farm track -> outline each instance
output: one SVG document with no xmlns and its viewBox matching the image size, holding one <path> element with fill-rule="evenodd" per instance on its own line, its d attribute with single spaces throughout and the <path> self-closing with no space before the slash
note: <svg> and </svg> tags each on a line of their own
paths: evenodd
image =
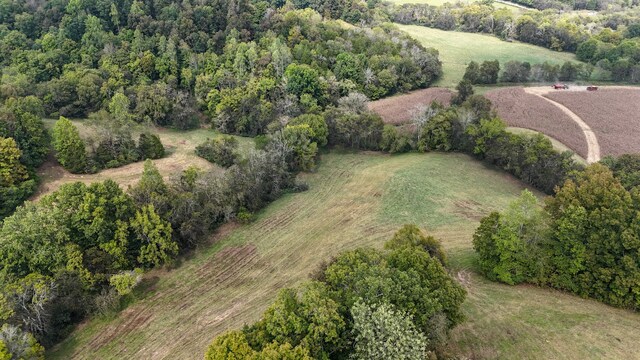
<svg viewBox="0 0 640 360">
<path fill-rule="evenodd" d="M 594 132 L 588 124 L 580 117 L 564 105 L 549 98 L 543 95 L 549 92 L 547 88 L 524 88 L 524 91 L 541 98 L 552 104 L 561 110 L 581 128 L 586 140 L 588 148 L 586 159 L 587 163 L 593 163 L 600 160 L 600 146 L 597 138 Z"/>
<path fill-rule="evenodd" d="M 640 153 L 640 117 L 640 87 L 620 86 L 605 86 L 596 91 L 584 91 L 585 87 L 571 86 L 569 90 L 547 92 L 544 96 L 565 106 L 570 109 L 589 125 L 597 137 L 602 156 L 629 154 Z"/>
</svg>

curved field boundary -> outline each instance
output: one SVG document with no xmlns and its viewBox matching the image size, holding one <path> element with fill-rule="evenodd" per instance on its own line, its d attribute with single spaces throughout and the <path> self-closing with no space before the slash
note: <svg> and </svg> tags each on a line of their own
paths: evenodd
<svg viewBox="0 0 640 360">
<path fill-rule="evenodd" d="M 586 139 L 588 147 L 587 157 L 586 159 L 589 164 L 600 160 L 600 148 L 597 137 L 589 125 L 585 122 L 581 118 L 568 108 L 560 103 L 555 101 L 540 94 L 539 88 L 524 88 L 525 92 L 541 98 L 549 102 L 560 109 L 574 121 L 581 129 Z"/>
<path fill-rule="evenodd" d="M 533 135 L 540 134 L 542 135 L 551 141 L 553 148 L 560 152 L 569 151 L 574 151 L 565 145 L 565 144 L 551 136 L 538 131 L 526 128 L 512 127 L 507 127 L 506 131 L 516 134 L 526 134 Z M 586 161 L 583 157 L 578 154 L 574 152 L 572 157 L 575 161 L 584 165 L 588 165 Z"/>
<path fill-rule="evenodd" d="M 640 95 L 640 88 L 634 87 L 607 86 L 591 92 L 584 91 L 583 87 L 572 86 L 568 91 L 548 91 L 544 96 L 569 108 L 591 127 L 597 137 L 600 147 L 602 156 L 612 155 L 617 156 L 629 153 L 640 153 Z"/>
<path fill-rule="evenodd" d="M 588 145 L 581 129 L 571 118 L 560 109 L 546 100 L 528 93 L 520 87 L 506 87 L 489 91 L 485 95 L 491 102 L 498 115 L 511 127 L 523 128 L 542 133 L 555 139 L 583 158 L 587 158 L 588 150 Z"/>
</svg>

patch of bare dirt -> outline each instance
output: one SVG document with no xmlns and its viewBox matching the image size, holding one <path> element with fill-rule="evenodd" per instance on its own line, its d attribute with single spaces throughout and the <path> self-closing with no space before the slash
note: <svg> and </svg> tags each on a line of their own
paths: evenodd
<svg viewBox="0 0 640 360">
<path fill-rule="evenodd" d="M 444 105 L 449 105 L 453 94 L 449 89 L 441 88 L 429 88 L 427 89 L 417 90 L 406 94 L 398 95 L 370 102 L 368 106 L 370 110 L 376 112 L 381 116 L 385 123 L 397 125 L 406 123 L 410 121 L 415 111 L 421 106 L 428 106 L 434 101 L 440 102 Z"/>
</svg>

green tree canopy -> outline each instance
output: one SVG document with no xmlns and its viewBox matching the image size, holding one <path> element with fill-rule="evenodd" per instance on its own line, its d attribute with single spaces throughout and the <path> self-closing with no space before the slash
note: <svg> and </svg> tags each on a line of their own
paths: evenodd
<svg viewBox="0 0 640 360">
<path fill-rule="evenodd" d="M 61 116 L 54 126 L 53 133 L 53 144 L 56 154 L 56 158 L 60 163 L 64 167 L 70 171 L 76 173 L 80 173 L 86 171 L 87 163 L 85 145 L 83 140 L 81 139 L 78 131 L 71 121 L 66 118 Z"/>
</svg>

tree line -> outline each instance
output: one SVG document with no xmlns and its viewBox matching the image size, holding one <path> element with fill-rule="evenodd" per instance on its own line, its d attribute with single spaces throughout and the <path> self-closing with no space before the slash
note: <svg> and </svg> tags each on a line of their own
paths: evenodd
<svg viewBox="0 0 640 360">
<path fill-rule="evenodd" d="M 566 81 L 573 81 L 579 79 L 588 80 L 591 75 L 591 69 L 580 63 L 576 63 L 567 61 L 562 64 L 551 64 L 547 62 L 540 64 L 534 64 L 514 60 L 506 62 L 502 71 L 498 60 L 485 61 L 480 64 L 474 61 L 468 63 L 463 79 L 469 81 L 471 85 L 482 84 L 497 84 L 498 82 L 513 83 L 539 82 Z"/>
<path fill-rule="evenodd" d="M 362 248 L 342 253 L 323 265 L 312 275 L 312 279 L 298 288 L 281 290 L 276 299 L 267 309 L 260 320 L 239 330 L 227 332 L 215 338 L 205 354 L 205 359 L 262 359 L 266 358 L 317 359 L 422 359 L 442 356 L 449 330 L 464 320 L 460 307 L 467 293 L 447 272 L 445 255 L 438 240 L 430 236 L 426 236 L 414 225 L 405 225 L 385 245 L 384 250 Z"/>
<path fill-rule="evenodd" d="M 566 51 L 576 53 L 578 59 L 587 63 L 596 70 L 588 70 L 592 80 L 611 81 L 640 82 L 640 11 L 638 7 L 621 10 L 608 10 L 585 16 L 579 16 L 551 11 L 528 11 L 520 15 L 514 15 L 509 9 L 496 9 L 491 5 L 475 3 L 473 4 L 448 4 L 444 6 L 436 7 L 423 4 L 406 4 L 399 6 L 390 6 L 384 9 L 392 21 L 404 24 L 412 24 L 447 30 L 492 34 L 504 40 L 515 40 L 559 51 Z"/>
<path fill-rule="evenodd" d="M 367 105 L 368 99 L 364 94 L 354 92 L 340 99 L 337 106 L 328 106 L 326 110 L 318 114 L 305 114 L 270 128 L 269 134 L 255 138 L 258 147 L 273 146 L 289 151 L 285 159 L 289 171 L 306 171 L 314 169 L 319 156 L 319 150 L 324 147 L 341 147 L 365 150 L 378 150 L 392 153 L 441 151 L 445 152 L 452 151 L 465 152 L 496 166 L 548 194 L 552 194 L 556 186 L 560 185 L 582 167 L 573 160 L 571 151 L 558 152 L 544 135 L 516 134 L 506 131 L 506 125 L 492 109 L 491 101 L 480 95 L 474 95 L 470 81 L 465 79 L 458 86 L 458 91 L 452 100 L 453 105 L 447 108 L 437 102 L 427 106 L 417 108 L 410 124 L 402 126 L 386 125 L 379 115 L 369 110 Z M 224 167 L 244 161 L 238 153 L 236 141 L 231 138 L 223 137 L 207 141 L 196 148 L 196 152 L 202 157 Z"/>
</svg>

